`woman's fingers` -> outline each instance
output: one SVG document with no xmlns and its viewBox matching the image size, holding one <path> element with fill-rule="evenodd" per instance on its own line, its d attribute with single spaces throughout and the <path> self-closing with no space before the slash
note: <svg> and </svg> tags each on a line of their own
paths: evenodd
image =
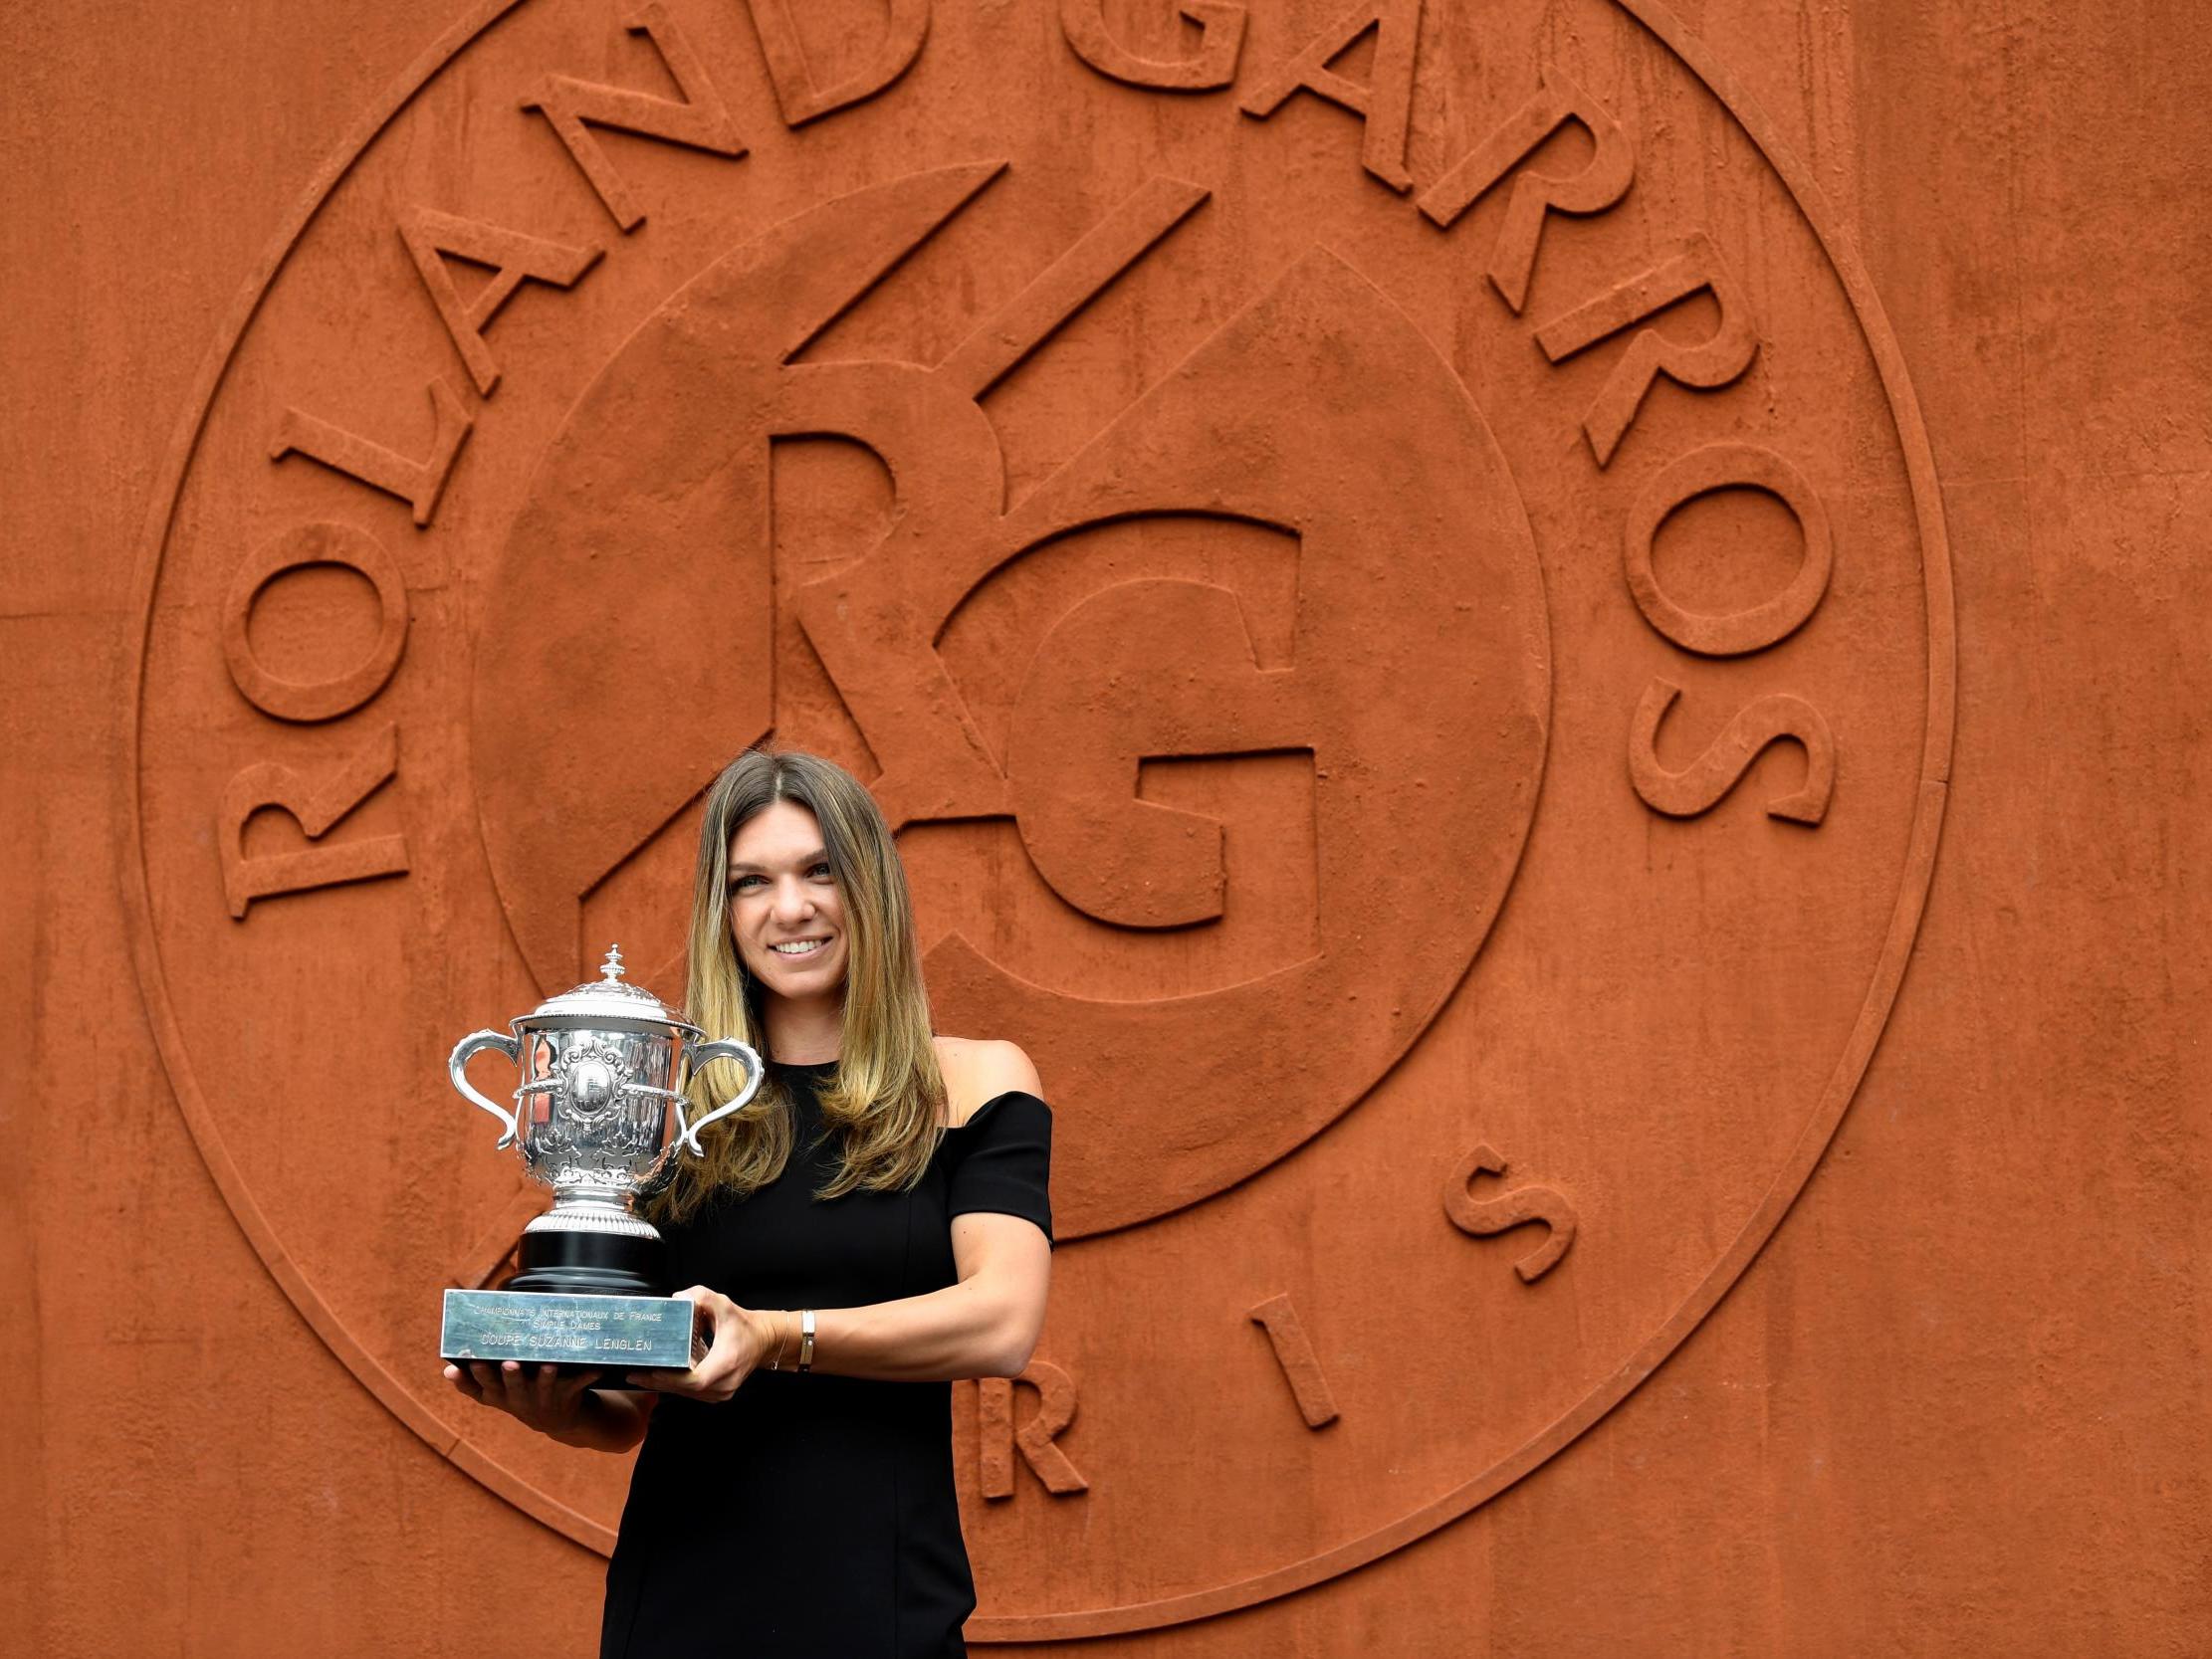
<svg viewBox="0 0 2212 1659">
<path fill-rule="evenodd" d="M 690 1370 L 663 1369 L 631 1373 L 630 1380 L 648 1388 L 692 1398 L 713 1398 L 719 1369 L 716 1363 L 714 1352 L 711 1348 Z"/>
<path fill-rule="evenodd" d="M 477 1372 L 484 1387 L 487 1402 L 520 1417 L 528 1416 L 533 1380 L 519 1361 L 505 1360 L 497 1363 L 487 1362 L 471 1367 Z"/>
<path fill-rule="evenodd" d="M 707 1345 L 688 1370 L 658 1373 L 668 1379 L 662 1386 L 667 1391 L 693 1398 L 710 1399 L 716 1397 L 715 1384 L 719 1372 L 718 1357 L 725 1342 L 730 1304 L 727 1298 L 702 1285 L 694 1285 L 675 1293 L 678 1298 L 690 1301 L 695 1309 L 694 1339 L 696 1353 L 698 1341 L 703 1337 Z"/>
<path fill-rule="evenodd" d="M 733 1390 L 727 1380 L 728 1367 L 726 1323 L 715 1330 L 713 1342 L 689 1370 L 663 1369 L 628 1372 L 627 1380 L 638 1386 L 695 1399 L 716 1400 L 727 1398 Z"/>
<path fill-rule="evenodd" d="M 716 1305 L 727 1301 L 705 1286 L 695 1285 L 674 1294 L 677 1298 L 690 1301 L 694 1309 L 693 1342 L 692 1349 L 694 1368 L 703 1356 L 699 1348 L 703 1338 L 710 1346 L 718 1330 L 719 1311 Z"/>
<path fill-rule="evenodd" d="M 706 1291 L 697 1303 L 710 1326 L 711 1338 L 707 1351 L 695 1363 L 689 1375 L 693 1389 L 700 1398 L 726 1399 L 735 1387 L 731 1372 L 735 1369 L 742 1325 L 734 1305 L 728 1298 Z"/>
<path fill-rule="evenodd" d="M 509 1361 L 505 1366 L 486 1360 L 447 1361 L 444 1367 L 444 1375 L 460 1393 L 478 1403 L 509 1411 L 516 1409 L 510 1381 L 517 1368 Z"/>
<path fill-rule="evenodd" d="M 445 1363 L 444 1376 L 458 1391 L 476 1402 L 506 1411 L 530 1427 L 556 1435 L 576 1424 L 583 1409 L 581 1396 L 586 1389 L 601 1383 L 605 1373 L 592 1367 L 570 1371 L 553 1362 L 526 1364 L 511 1360 L 500 1362 L 473 1360 Z"/>
<path fill-rule="evenodd" d="M 717 1297 L 714 1341 L 707 1354 L 693 1370 L 709 1399 L 724 1400 L 732 1396 L 752 1367 L 758 1346 L 752 1324 L 745 1311 L 727 1298 Z"/>
</svg>

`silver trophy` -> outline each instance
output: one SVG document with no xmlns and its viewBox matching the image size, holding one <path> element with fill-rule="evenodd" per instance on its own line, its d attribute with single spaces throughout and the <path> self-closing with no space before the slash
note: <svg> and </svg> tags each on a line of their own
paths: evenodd
<svg viewBox="0 0 2212 1659">
<path fill-rule="evenodd" d="M 659 1232 L 635 1212 L 637 1200 L 666 1186 L 682 1153 L 704 1156 L 698 1132 L 747 1105 L 763 1082 L 764 1066 L 755 1050 L 733 1039 L 712 1040 L 641 986 L 625 981 L 619 948 L 609 948 L 600 978 L 549 999 L 504 1031 L 480 1029 L 459 1041 L 447 1067 L 455 1089 L 502 1123 L 501 1148 L 519 1144 L 525 1170 L 554 1192 L 553 1208 L 527 1224 L 519 1247 L 520 1270 L 500 1291 L 447 1291 L 442 1352 L 446 1358 L 510 1358 L 651 1365 L 689 1363 L 689 1305 L 668 1301 Z M 747 1074 L 742 1089 L 721 1107 L 691 1122 L 682 1086 L 686 1077 L 718 1059 L 736 1062 Z M 477 1091 L 464 1075 L 467 1061 L 488 1048 L 503 1053 L 520 1068 L 512 1111 Z M 635 1310 L 617 1305 L 646 1298 Z"/>
</svg>

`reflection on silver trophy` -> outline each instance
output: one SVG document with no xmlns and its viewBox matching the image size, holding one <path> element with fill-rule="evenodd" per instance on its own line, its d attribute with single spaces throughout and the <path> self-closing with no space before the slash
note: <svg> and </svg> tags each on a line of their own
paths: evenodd
<svg viewBox="0 0 2212 1659">
<path fill-rule="evenodd" d="M 520 1144 L 525 1171 L 553 1190 L 553 1206 L 524 1229 L 518 1274 L 499 1292 L 447 1291 L 442 1355 L 448 1358 L 507 1358 L 642 1364 L 689 1363 L 689 1305 L 668 1302 L 658 1231 L 635 1212 L 637 1200 L 664 1187 L 683 1153 L 704 1156 L 698 1132 L 749 1103 L 763 1080 L 763 1064 L 753 1049 L 733 1039 L 712 1040 L 641 986 L 625 981 L 619 948 L 609 948 L 600 978 L 549 999 L 504 1032 L 486 1028 L 463 1038 L 447 1066 L 455 1089 L 502 1123 L 499 1148 Z M 685 1078 L 719 1059 L 744 1068 L 744 1086 L 723 1105 L 692 1123 L 683 1089 Z M 477 1091 L 465 1076 L 466 1062 L 486 1048 L 501 1051 L 520 1068 L 512 1111 Z M 653 1300 L 632 1310 L 618 1304 L 639 1298 Z"/>
</svg>

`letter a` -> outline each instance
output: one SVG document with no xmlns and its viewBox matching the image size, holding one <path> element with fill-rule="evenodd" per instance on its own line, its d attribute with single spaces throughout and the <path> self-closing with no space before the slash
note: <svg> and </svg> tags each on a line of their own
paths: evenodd
<svg viewBox="0 0 2212 1659">
<path fill-rule="evenodd" d="M 1305 90 L 1363 116 L 1366 126 L 1362 160 L 1366 169 L 1401 192 L 1411 189 L 1412 179 L 1404 160 L 1414 82 L 1421 0 L 1364 0 L 1313 39 L 1304 49 L 1253 89 L 1238 104 L 1245 114 L 1261 118 L 1271 115 L 1294 92 Z M 1372 28 L 1378 35 L 1370 85 L 1362 87 L 1327 67 Z"/>
<path fill-rule="evenodd" d="M 536 281 L 566 290 L 598 260 L 603 250 L 599 246 L 572 247 L 489 224 L 419 207 L 401 221 L 400 232 L 434 304 L 482 396 L 490 397 L 501 374 L 481 331 L 525 281 Z M 492 269 L 494 274 L 469 303 L 462 300 L 445 259 L 448 255 Z"/>
</svg>

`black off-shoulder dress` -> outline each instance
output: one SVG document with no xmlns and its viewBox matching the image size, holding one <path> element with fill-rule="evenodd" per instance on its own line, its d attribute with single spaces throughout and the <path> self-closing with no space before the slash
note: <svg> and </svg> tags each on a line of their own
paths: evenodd
<svg viewBox="0 0 2212 1659">
<path fill-rule="evenodd" d="M 949 1382 L 887 1382 L 760 1370 L 719 1406 L 662 1395 L 638 1457 L 607 1577 L 601 1659 L 932 1659 L 965 1653 L 961 1629 L 976 1600 L 959 1520 L 951 1447 Z M 815 1090 L 834 1067 L 774 1066 L 794 1109 L 794 1154 L 779 1179 L 743 1200 L 714 1200 L 683 1226 L 665 1226 L 673 1284 L 706 1284 L 746 1306 L 785 1309 L 857 1307 L 928 1292 L 956 1282 L 949 1223 L 959 1213 L 991 1211 L 1028 1218 L 1051 1236 L 1047 1191 L 1051 1113 L 1029 1093 L 1000 1094 L 945 1135 L 923 1181 L 911 1191 L 813 1198 L 835 1168 L 837 1145 L 824 1136 Z"/>
</svg>

